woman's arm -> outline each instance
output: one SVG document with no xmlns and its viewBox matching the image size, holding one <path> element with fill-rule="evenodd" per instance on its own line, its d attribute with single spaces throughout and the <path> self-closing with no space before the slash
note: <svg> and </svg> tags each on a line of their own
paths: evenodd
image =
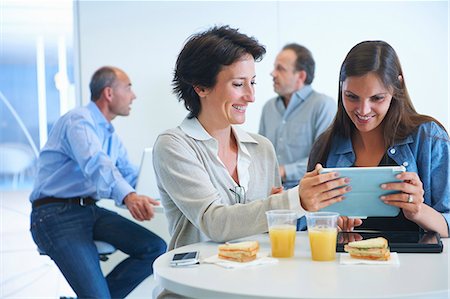
<svg viewBox="0 0 450 299">
<path fill-rule="evenodd" d="M 386 203 L 401 208 L 406 218 L 414 222 L 425 230 L 428 231 L 436 231 L 443 237 L 448 237 L 448 226 L 443 216 L 437 211 L 435 209 L 424 203 L 424 195 L 423 184 L 416 172 L 405 172 L 396 176 L 396 177 L 404 182 L 384 184 L 381 187 L 386 190 L 397 190 L 402 192 L 380 197 Z"/>
<path fill-rule="evenodd" d="M 344 194 L 350 191 L 352 187 L 339 188 L 349 183 L 348 178 L 339 178 L 339 173 L 334 172 L 319 174 L 319 170 L 322 168 L 322 164 L 317 164 L 312 172 L 307 172 L 300 182 L 299 187 L 299 195 L 302 207 L 307 211 L 317 211 L 334 203 L 339 202 L 345 199 Z"/>
<path fill-rule="evenodd" d="M 244 204 L 227 205 L 221 197 L 221 192 L 214 186 L 220 182 L 220 178 L 210 176 L 211 170 L 207 170 L 215 165 L 204 164 L 201 157 L 202 153 L 196 152 L 195 145 L 189 144 L 195 140 L 187 141 L 177 136 L 170 134 L 159 135 L 154 147 L 154 160 L 155 170 L 159 185 L 163 190 L 162 195 L 166 197 L 162 199 L 172 201 L 181 212 L 194 226 L 211 239 L 218 242 L 222 242 L 268 231 L 265 211 L 275 209 L 291 209 L 287 192 L 272 195 L 267 198 L 263 198 Z M 268 191 L 272 186 L 273 182 L 269 182 Z M 264 161 L 254 161 L 254 163 L 267 163 Z"/>
</svg>

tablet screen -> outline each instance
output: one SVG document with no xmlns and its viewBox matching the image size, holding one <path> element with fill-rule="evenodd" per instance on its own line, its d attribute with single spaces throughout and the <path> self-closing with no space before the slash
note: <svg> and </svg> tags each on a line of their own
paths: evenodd
<svg viewBox="0 0 450 299">
<path fill-rule="evenodd" d="M 352 232 L 339 232 L 337 240 L 337 252 L 344 252 L 344 245 L 355 240 L 382 237 L 387 238 L 390 249 L 393 252 L 408 253 L 440 253 L 443 249 L 443 245 L 439 234 L 435 232 L 405 231 L 393 231 L 371 232 L 362 232 L 354 231 Z"/>
<path fill-rule="evenodd" d="M 386 204 L 380 199 L 381 196 L 399 192 L 392 190 L 385 190 L 381 188 L 381 183 L 400 182 L 396 177 L 396 175 L 406 170 L 403 166 L 386 166 L 384 167 L 359 167 L 337 168 L 324 168 L 320 170 L 320 173 L 338 172 L 339 177 L 345 177 L 350 179 L 349 184 L 352 188 L 350 192 L 344 194 L 344 200 L 333 204 L 322 209 L 323 211 L 336 212 L 343 216 L 357 217 L 361 218 L 368 217 L 396 217 L 401 210 L 397 207 Z"/>
</svg>

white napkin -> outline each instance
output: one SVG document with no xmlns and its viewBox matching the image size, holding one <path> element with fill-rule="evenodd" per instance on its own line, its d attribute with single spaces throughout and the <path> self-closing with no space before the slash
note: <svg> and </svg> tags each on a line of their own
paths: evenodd
<svg viewBox="0 0 450 299">
<path fill-rule="evenodd" d="M 390 255 L 390 259 L 386 261 L 370 260 L 351 258 L 349 253 L 340 253 L 340 264 L 347 265 L 365 264 L 368 265 L 400 265 L 399 260 L 397 252 L 391 252 Z"/>
<path fill-rule="evenodd" d="M 237 262 L 220 259 L 217 254 L 209 257 L 202 260 L 201 263 L 215 264 L 222 267 L 229 269 L 242 268 L 252 266 L 267 264 L 274 264 L 278 263 L 278 260 L 274 258 L 268 257 L 268 253 L 258 253 L 256 259 L 252 261 L 248 262 Z"/>
</svg>

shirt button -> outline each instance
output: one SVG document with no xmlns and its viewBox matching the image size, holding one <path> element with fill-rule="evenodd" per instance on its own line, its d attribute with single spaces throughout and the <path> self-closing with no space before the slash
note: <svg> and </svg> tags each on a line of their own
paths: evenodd
<svg viewBox="0 0 450 299">
<path fill-rule="evenodd" d="M 391 150 L 390 148 L 390 153 L 393 154 L 397 153 L 396 152 L 396 151 L 393 147 Z"/>
<path fill-rule="evenodd" d="M 403 166 L 406 167 L 410 164 L 409 163 L 405 161 L 405 162 L 402 163 Z"/>
</svg>

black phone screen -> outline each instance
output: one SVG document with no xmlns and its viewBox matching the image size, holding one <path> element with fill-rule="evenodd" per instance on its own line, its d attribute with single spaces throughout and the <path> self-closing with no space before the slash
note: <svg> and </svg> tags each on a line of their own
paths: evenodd
<svg viewBox="0 0 450 299">
<path fill-rule="evenodd" d="M 195 259 L 197 257 L 198 253 L 194 251 L 195 252 L 188 252 L 175 254 L 173 257 L 173 261 L 179 261 L 191 259 Z"/>
</svg>

